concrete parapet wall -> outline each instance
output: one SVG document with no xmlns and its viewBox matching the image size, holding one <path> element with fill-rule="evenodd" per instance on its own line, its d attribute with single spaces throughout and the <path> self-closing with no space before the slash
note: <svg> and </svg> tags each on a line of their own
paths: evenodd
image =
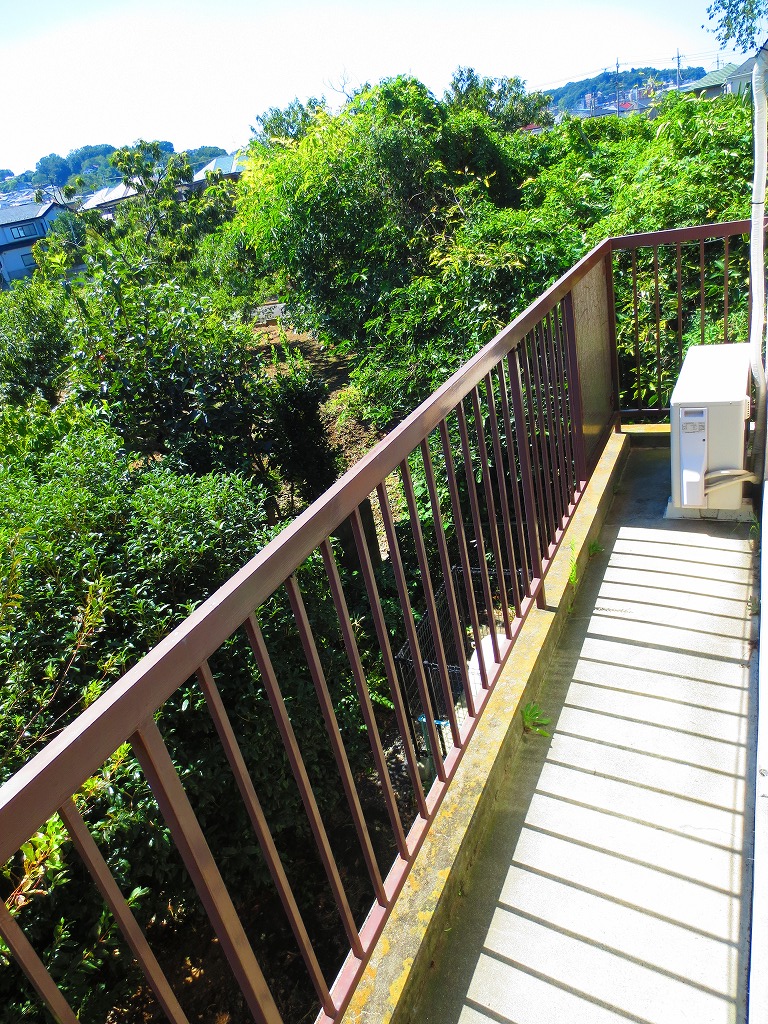
<svg viewBox="0 0 768 1024">
<path fill-rule="evenodd" d="M 520 712 L 527 702 L 535 699 L 570 609 L 574 588 L 572 580 L 581 578 L 589 558 L 589 544 L 597 538 L 608 510 L 629 449 L 629 437 L 612 434 L 546 578 L 547 609 L 533 608 L 508 660 L 429 833 L 421 849 L 341 1024 L 416 1024 L 410 1016 L 446 929 L 450 928 L 455 901 L 487 827 L 498 793 L 523 736 Z"/>
</svg>

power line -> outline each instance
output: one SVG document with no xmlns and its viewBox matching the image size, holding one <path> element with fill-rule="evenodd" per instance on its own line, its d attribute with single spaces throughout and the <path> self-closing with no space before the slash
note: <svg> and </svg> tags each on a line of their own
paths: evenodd
<svg viewBox="0 0 768 1024">
<path fill-rule="evenodd" d="M 632 69 L 638 66 L 654 66 L 665 65 L 670 70 L 674 69 L 679 55 L 681 60 L 691 61 L 695 59 L 718 58 L 729 51 L 716 50 L 697 53 L 679 54 L 661 57 L 650 57 L 636 58 L 617 63 L 619 69 Z M 587 71 L 573 74 L 566 78 L 548 81 L 537 85 L 535 91 L 545 91 L 550 88 L 556 88 L 570 83 L 574 83 L 597 76 L 607 71 L 607 67 L 603 66 Z"/>
</svg>

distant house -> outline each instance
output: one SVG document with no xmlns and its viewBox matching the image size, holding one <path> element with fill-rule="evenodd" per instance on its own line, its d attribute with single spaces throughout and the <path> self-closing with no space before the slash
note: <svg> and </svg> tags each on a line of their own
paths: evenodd
<svg viewBox="0 0 768 1024">
<path fill-rule="evenodd" d="M 680 87 L 680 93 L 694 93 L 698 95 L 703 94 L 705 98 L 711 98 L 722 95 L 728 90 L 727 85 L 729 77 L 738 70 L 738 65 L 729 62 L 721 68 L 708 74 L 696 81 Z"/>
<path fill-rule="evenodd" d="M 8 286 L 11 281 L 22 278 L 32 273 L 36 265 L 32 253 L 32 245 L 46 234 L 52 222 L 65 208 L 62 204 L 52 202 L 33 203 L 0 209 L 0 277 L 3 286 Z"/>
<path fill-rule="evenodd" d="M 752 56 L 741 65 L 728 77 L 726 85 L 726 91 L 730 93 L 739 94 L 751 90 L 752 74 L 756 57 Z"/>
<path fill-rule="evenodd" d="M 119 184 L 102 188 L 90 196 L 82 204 L 81 210 L 98 210 L 106 217 L 111 217 L 117 204 L 123 200 L 135 195 L 137 190 L 121 181 Z"/>
<path fill-rule="evenodd" d="M 245 166 L 246 154 L 245 150 L 239 150 L 231 154 L 216 157 L 195 174 L 192 183 L 192 189 L 200 189 L 206 187 L 207 172 L 220 172 L 225 179 L 236 180 L 240 177 Z"/>
</svg>

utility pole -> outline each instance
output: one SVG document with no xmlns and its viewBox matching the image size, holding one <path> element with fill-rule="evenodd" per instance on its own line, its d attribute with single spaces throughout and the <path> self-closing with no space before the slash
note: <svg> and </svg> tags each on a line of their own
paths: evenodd
<svg viewBox="0 0 768 1024">
<path fill-rule="evenodd" d="M 617 57 L 616 68 L 616 108 L 617 116 L 621 117 L 620 116 L 619 97 L 619 62 Z"/>
<path fill-rule="evenodd" d="M 679 51 L 679 47 L 677 50 L 677 91 L 681 90 L 680 89 L 680 63 L 681 59 Z"/>
</svg>

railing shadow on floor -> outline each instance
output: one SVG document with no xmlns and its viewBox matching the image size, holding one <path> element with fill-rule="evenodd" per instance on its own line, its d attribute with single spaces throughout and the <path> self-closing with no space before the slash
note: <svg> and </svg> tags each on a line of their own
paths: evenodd
<svg viewBox="0 0 768 1024">
<path fill-rule="evenodd" d="M 755 685 L 750 631 L 751 547 L 746 529 L 700 523 L 621 525 L 621 507 L 602 531 L 603 552 L 592 560 L 541 693 L 540 703 L 553 718 L 553 738 L 528 737 L 519 754 L 482 849 L 465 882 L 433 969 L 416 1007 L 396 1019 L 421 1024 L 514 1024 L 556 1020 L 658 1024 L 687 1018 L 711 1022 L 744 1021 L 748 948 L 754 772 Z M 641 542 L 652 559 L 681 545 L 699 553 L 704 563 L 696 574 L 657 573 L 661 587 L 649 586 L 644 557 L 616 583 L 614 566 Z M 718 601 L 705 597 L 698 609 L 680 608 L 679 597 L 706 579 L 710 555 L 718 568 L 731 565 L 735 581 L 727 584 L 731 629 L 718 636 Z M 650 607 L 667 625 L 642 620 Z M 690 615 L 698 616 L 699 631 L 689 633 Z M 645 601 L 634 604 L 635 590 L 643 588 Z M 673 632 L 682 645 L 668 647 Z"/>
</svg>

